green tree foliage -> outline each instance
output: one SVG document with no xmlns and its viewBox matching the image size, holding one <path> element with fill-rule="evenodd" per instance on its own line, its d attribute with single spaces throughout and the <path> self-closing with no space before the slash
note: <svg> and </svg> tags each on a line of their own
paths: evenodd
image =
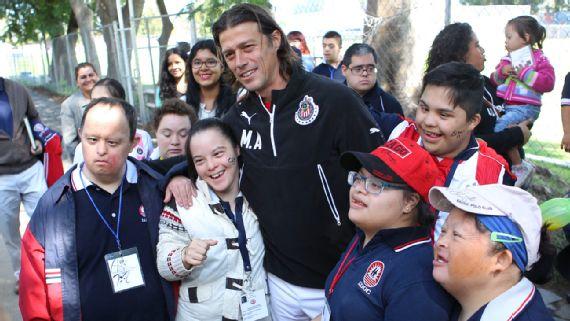
<svg viewBox="0 0 570 321">
<path fill-rule="evenodd" d="M 5 41 L 14 44 L 18 44 L 38 41 L 41 37 L 42 33 L 53 38 L 64 34 L 72 13 L 69 1 L 53 0 L 20 0 L 16 1 L 0 1 L 0 19 L 4 20 L 7 28 L 0 34 L 0 38 Z"/>
<path fill-rule="evenodd" d="M 211 36 L 211 26 L 224 11 L 230 8 L 234 5 L 244 3 L 250 3 L 258 5 L 271 10 L 271 5 L 269 0 L 205 0 L 195 4 L 190 4 L 187 8 L 190 18 L 195 18 L 197 23 L 200 27 L 200 34 L 204 36 Z"/>
</svg>

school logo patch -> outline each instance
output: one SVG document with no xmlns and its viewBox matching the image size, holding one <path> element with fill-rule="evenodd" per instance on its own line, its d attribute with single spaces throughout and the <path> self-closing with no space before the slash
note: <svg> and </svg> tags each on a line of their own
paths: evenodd
<svg viewBox="0 0 570 321">
<path fill-rule="evenodd" d="M 319 106 L 315 104 L 313 98 L 307 95 L 306 94 L 299 104 L 299 107 L 295 114 L 295 120 L 298 124 L 302 125 L 306 125 L 310 124 L 317 118 L 319 111 Z"/>
<path fill-rule="evenodd" d="M 366 286 L 370 288 L 376 286 L 379 282 L 382 276 L 384 269 L 384 263 L 381 261 L 373 261 L 369 266 L 363 278 L 363 281 Z"/>
</svg>

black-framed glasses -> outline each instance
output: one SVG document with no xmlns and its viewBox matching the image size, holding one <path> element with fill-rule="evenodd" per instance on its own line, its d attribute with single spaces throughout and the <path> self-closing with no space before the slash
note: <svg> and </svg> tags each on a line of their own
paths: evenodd
<svg viewBox="0 0 570 321">
<path fill-rule="evenodd" d="M 209 68 L 213 68 L 217 66 L 219 63 L 220 62 L 216 59 L 211 58 L 204 61 L 197 59 L 193 60 L 192 63 L 192 68 L 195 69 L 199 69 L 204 65 Z"/>
<path fill-rule="evenodd" d="M 357 172 L 353 171 L 349 171 L 348 180 L 349 185 L 353 186 L 359 183 L 364 183 L 364 188 L 366 192 L 374 195 L 378 195 L 382 193 L 382 191 L 386 188 L 392 189 L 409 190 L 409 188 L 407 185 L 397 184 L 392 184 L 381 180 L 374 177 L 367 177 L 362 175 Z"/>
<path fill-rule="evenodd" d="M 369 64 L 367 65 L 360 65 L 352 67 L 349 67 L 349 69 L 353 75 L 362 75 L 366 70 L 367 74 L 376 73 L 377 71 L 377 69 L 375 65 Z"/>
</svg>

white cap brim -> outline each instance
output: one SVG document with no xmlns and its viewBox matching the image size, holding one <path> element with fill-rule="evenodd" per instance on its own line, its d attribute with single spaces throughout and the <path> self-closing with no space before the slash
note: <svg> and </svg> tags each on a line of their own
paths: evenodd
<svg viewBox="0 0 570 321">
<path fill-rule="evenodd" d="M 517 187 L 508 186 L 499 184 L 492 184 L 488 185 L 469 186 L 462 189 L 452 189 L 444 187 L 433 187 L 430 191 L 429 196 L 430 204 L 438 210 L 449 212 L 455 207 L 470 213 L 484 215 L 507 216 L 518 225 L 523 235 L 528 257 L 527 270 L 539 259 L 540 234 L 542 225 L 542 216 L 536 199 L 529 193 Z"/>
</svg>

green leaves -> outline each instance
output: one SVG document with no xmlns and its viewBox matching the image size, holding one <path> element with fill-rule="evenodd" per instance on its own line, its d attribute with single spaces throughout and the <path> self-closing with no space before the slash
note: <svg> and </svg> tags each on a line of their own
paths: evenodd
<svg viewBox="0 0 570 321">
<path fill-rule="evenodd" d="M 189 19 L 195 18 L 196 24 L 200 26 L 200 34 L 205 36 L 206 35 L 210 36 L 210 29 L 212 25 L 224 11 L 230 8 L 234 5 L 244 3 L 249 3 L 258 5 L 265 8 L 270 9 L 271 5 L 269 0 L 203 0 L 205 1 L 200 1 L 198 5 L 191 4 L 186 7 L 189 14 Z"/>
<path fill-rule="evenodd" d="M 39 0 L 20 0 L 16 1 L 0 1 L 0 19 L 4 20 L 6 24 L 6 29 L 0 34 L 0 38 L 5 41 L 14 44 L 18 44 L 37 41 L 40 39 L 42 32 L 53 38 L 64 34 L 66 25 L 69 20 L 71 9 L 68 1 L 48 0 L 43 1 Z"/>
</svg>

